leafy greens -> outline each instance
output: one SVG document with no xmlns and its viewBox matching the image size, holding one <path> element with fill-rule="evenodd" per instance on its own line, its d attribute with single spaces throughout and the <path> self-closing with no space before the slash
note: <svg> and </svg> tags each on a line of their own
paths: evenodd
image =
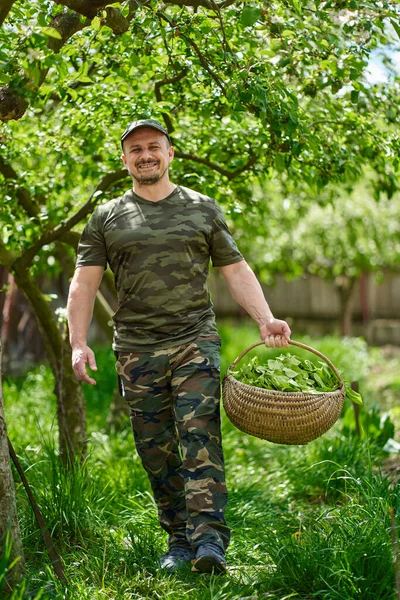
<svg viewBox="0 0 400 600">
<path fill-rule="evenodd" d="M 288 353 L 269 360 L 261 365 L 257 356 L 253 358 L 236 371 L 228 371 L 232 376 L 243 383 L 260 388 L 290 392 L 303 392 L 312 393 L 331 392 L 338 389 L 338 381 L 335 375 L 327 363 L 320 361 L 316 363 L 306 360 L 301 360 L 297 357 Z M 362 404 L 361 395 L 354 391 L 349 384 L 345 383 L 346 397 L 357 404 Z"/>
</svg>

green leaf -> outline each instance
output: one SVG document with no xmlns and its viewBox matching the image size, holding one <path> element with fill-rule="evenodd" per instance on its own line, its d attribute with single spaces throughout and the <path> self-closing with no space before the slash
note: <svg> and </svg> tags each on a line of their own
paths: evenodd
<svg viewBox="0 0 400 600">
<path fill-rule="evenodd" d="M 96 16 L 96 18 L 95 16 L 91 22 L 91 26 L 94 30 L 99 31 L 101 27 L 101 22 L 100 18 Z"/>
<path fill-rule="evenodd" d="M 295 371 L 289 368 L 284 368 L 283 370 L 286 376 L 290 377 L 288 378 L 293 378 L 298 376 L 298 372 Z"/>
<path fill-rule="evenodd" d="M 319 362 L 318 366 L 313 363 L 314 373 L 309 373 L 311 364 L 310 361 L 302 361 L 297 357 L 290 354 L 282 354 L 273 359 L 269 359 L 265 365 L 259 363 L 257 356 L 252 359 L 240 369 L 234 372 L 233 376 L 244 383 L 265 389 L 272 389 L 284 391 L 301 391 L 311 393 L 317 393 L 323 391 L 332 391 L 337 388 L 337 381 L 332 371 L 325 363 Z"/>
<path fill-rule="evenodd" d="M 69 95 L 70 95 L 73 100 L 76 100 L 78 98 L 78 94 L 76 90 L 72 88 L 68 88 L 67 91 Z"/>
<path fill-rule="evenodd" d="M 282 362 L 277 360 L 271 359 L 267 361 L 268 366 L 268 370 L 269 369 L 272 371 L 279 370 L 279 372 L 282 368 Z"/>
<path fill-rule="evenodd" d="M 282 173 L 285 169 L 286 168 L 285 159 L 284 155 L 280 153 L 277 153 L 274 159 L 275 167 L 279 173 Z"/>
<path fill-rule="evenodd" d="M 281 35 L 285 38 L 287 39 L 291 39 L 295 37 L 295 35 L 296 35 L 294 31 L 287 29 L 283 31 Z"/>
<path fill-rule="evenodd" d="M 47 84 L 43 85 L 39 88 L 39 93 L 42 95 L 46 95 L 50 93 L 54 90 L 54 86 Z"/>
<path fill-rule="evenodd" d="M 396 19 L 390 19 L 390 22 L 393 27 L 395 30 L 400 40 L 400 25 L 399 23 L 394 20 Z"/>
<path fill-rule="evenodd" d="M 63 38 L 62 37 L 58 30 L 52 27 L 41 27 L 41 32 L 49 37 L 61 40 Z"/>
<path fill-rule="evenodd" d="M 355 403 L 355 404 L 362 405 L 363 403 L 362 397 L 359 393 L 354 391 L 348 384 L 345 384 L 346 397 L 351 401 Z"/>
<path fill-rule="evenodd" d="M 300 0 L 292 0 L 294 9 L 295 9 L 298 14 L 300 14 L 302 9 L 302 7 L 299 1 Z"/>
<path fill-rule="evenodd" d="M 79 75 L 78 81 L 84 83 L 93 83 L 93 81 L 90 77 L 85 75 L 81 75 L 80 77 Z"/>
<path fill-rule="evenodd" d="M 241 15 L 241 22 L 243 26 L 248 27 L 254 25 L 258 21 L 261 16 L 261 10 L 257 7 L 249 5 L 244 5 Z"/>
<path fill-rule="evenodd" d="M 11 77 L 7 74 L 3 72 L 0 71 L 0 82 L 8 84 L 11 80 Z"/>
</svg>

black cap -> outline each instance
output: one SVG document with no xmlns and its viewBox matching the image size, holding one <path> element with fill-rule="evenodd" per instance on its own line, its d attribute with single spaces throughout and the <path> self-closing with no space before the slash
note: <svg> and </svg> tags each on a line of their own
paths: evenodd
<svg viewBox="0 0 400 600">
<path fill-rule="evenodd" d="M 167 130 L 158 120 L 150 118 L 151 119 L 144 119 L 135 121 L 130 123 L 127 127 L 123 133 L 121 137 L 121 145 L 123 149 L 123 142 L 131 133 L 133 131 L 140 128 L 147 127 L 153 128 L 159 131 L 164 134 L 167 138 L 170 144 L 172 144 L 171 139 Z"/>
</svg>

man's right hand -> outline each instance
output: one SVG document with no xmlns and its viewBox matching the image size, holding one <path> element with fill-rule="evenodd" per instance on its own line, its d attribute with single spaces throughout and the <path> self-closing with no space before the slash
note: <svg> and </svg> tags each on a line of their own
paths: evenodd
<svg viewBox="0 0 400 600">
<path fill-rule="evenodd" d="M 91 370 L 97 371 L 95 356 L 92 350 L 86 345 L 80 347 L 74 348 L 72 352 L 72 365 L 76 378 L 80 381 L 94 385 L 96 384 L 96 381 L 87 374 L 86 365 L 88 364 Z"/>
</svg>

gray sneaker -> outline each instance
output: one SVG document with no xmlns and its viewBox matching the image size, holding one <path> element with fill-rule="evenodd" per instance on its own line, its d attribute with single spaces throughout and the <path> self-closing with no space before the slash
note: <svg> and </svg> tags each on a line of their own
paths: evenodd
<svg viewBox="0 0 400 600">
<path fill-rule="evenodd" d="M 186 563 L 191 562 L 194 558 L 194 551 L 190 548 L 179 546 L 173 546 L 163 555 L 160 561 L 160 568 L 168 570 L 166 571 L 172 572 L 181 567 Z"/>
<path fill-rule="evenodd" d="M 202 573 L 221 573 L 226 572 L 226 563 L 224 551 L 220 546 L 211 542 L 207 542 L 198 547 L 193 564 L 192 570 Z"/>
</svg>

